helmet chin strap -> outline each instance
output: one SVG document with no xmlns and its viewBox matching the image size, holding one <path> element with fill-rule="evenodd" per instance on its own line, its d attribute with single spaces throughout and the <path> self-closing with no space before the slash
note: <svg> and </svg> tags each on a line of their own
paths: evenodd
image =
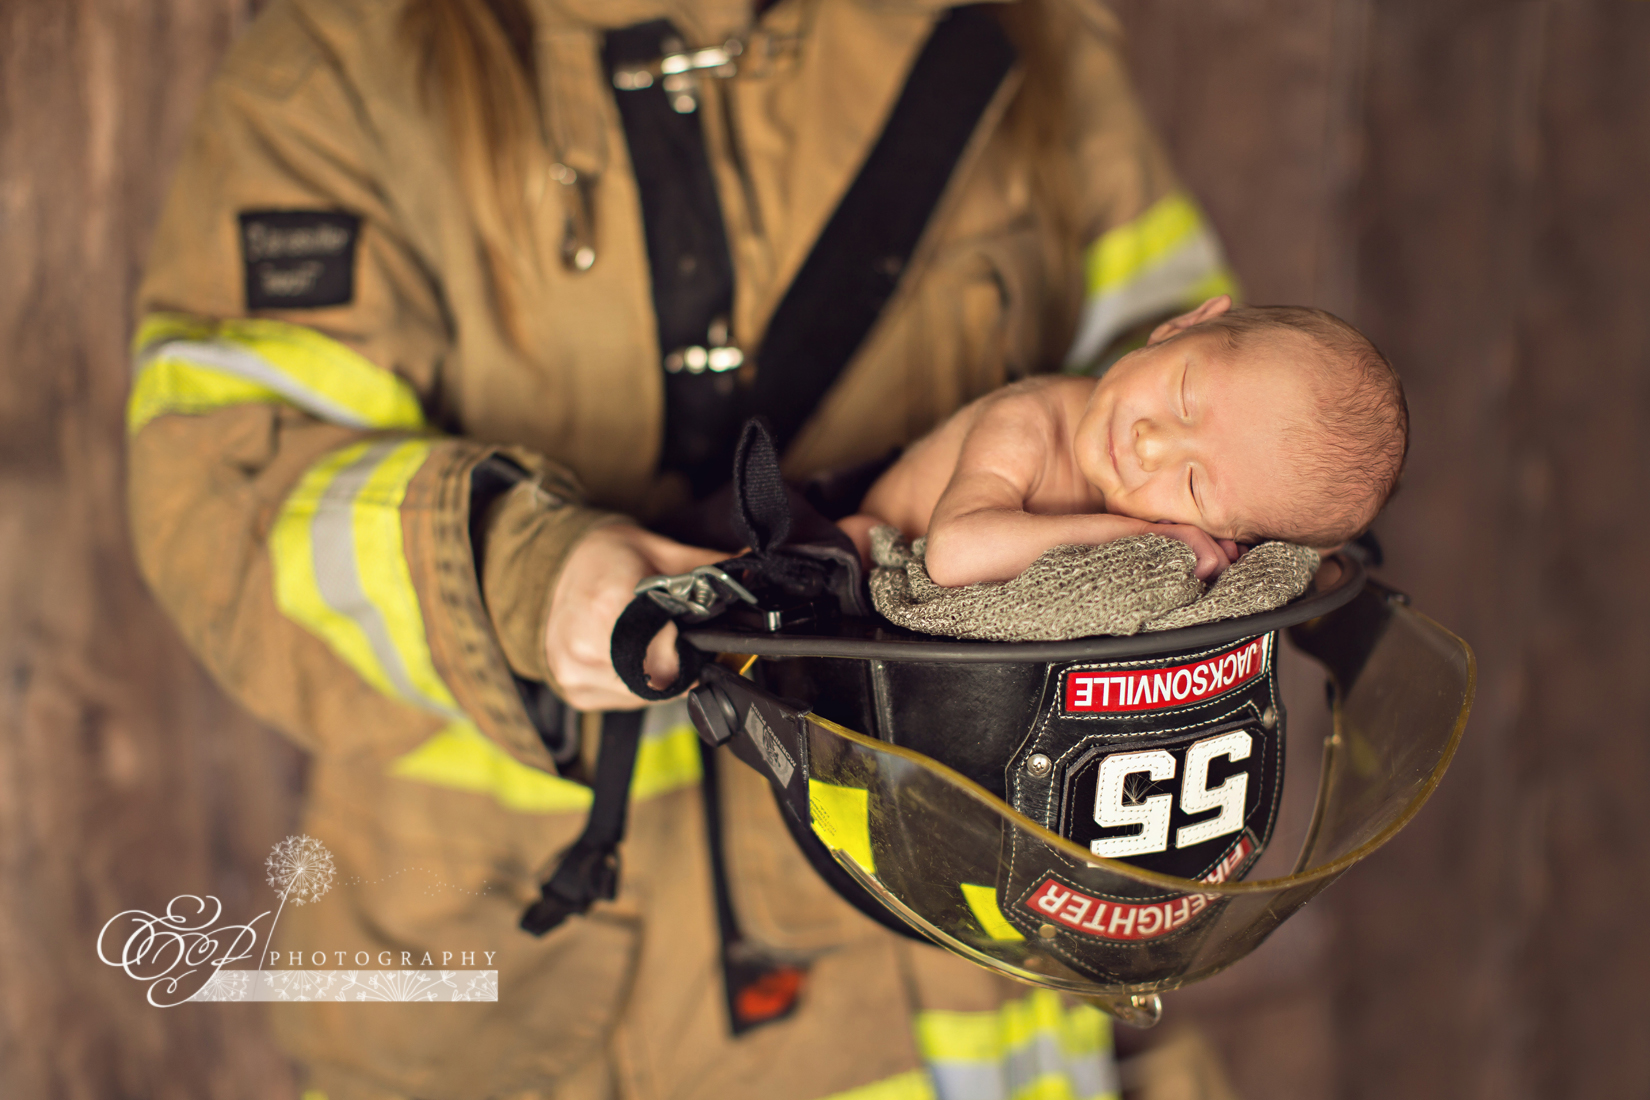
<svg viewBox="0 0 1650 1100">
<path fill-rule="evenodd" d="M 845 535 L 820 517 L 806 515 L 809 544 L 791 542 L 795 526 L 791 492 L 782 479 L 776 440 L 764 419 L 754 416 L 744 424 L 735 453 L 732 486 L 732 527 L 749 549 L 745 554 L 677 576 L 658 576 L 645 579 L 615 625 L 610 649 L 614 668 L 629 690 L 650 702 L 672 698 L 687 690 L 698 677 L 709 657 L 679 636 L 675 646 L 680 665 L 676 678 L 664 688 L 654 688 L 645 670 L 646 649 L 669 621 L 692 626 L 719 617 L 771 632 L 787 626 L 863 611 L 857 553 Z"/>
</svg>

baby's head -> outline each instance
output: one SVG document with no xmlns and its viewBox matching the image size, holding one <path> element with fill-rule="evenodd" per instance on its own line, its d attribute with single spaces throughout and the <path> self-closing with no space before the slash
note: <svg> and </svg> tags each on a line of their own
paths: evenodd
<svg viewBox="0 0 1650 1100">
<path fill-rule="evenodd" d="M 1072 443 L 1080 469 L 1105 496 L 1107 511 L 1155 521 L 1192 524 L 1218 536 L 1246 542 L 1277 539 L 1323 548 L 1335 546 L 1364 531 L 1396 488 L 1408 447 L 1408 415 L 1400 380 L 1380 352 L 1359 331 L 1325 311 L 1296 307 L 1232 307 L 1224 296 L 1158 328 L 1148 346 L 1122 358 L 1098 383 Z"/>
</svg>

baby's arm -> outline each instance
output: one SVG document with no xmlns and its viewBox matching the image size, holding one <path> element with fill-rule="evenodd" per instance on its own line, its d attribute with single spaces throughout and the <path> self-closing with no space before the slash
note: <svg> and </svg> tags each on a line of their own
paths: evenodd
<svg viewBox="0 0 1650 1100">
<path fill-rule="evenodd" d="M 1050 548 L 1071 544 L 1097 544 L 1152 530 L 1152 523 L 1099 511 L 1102 502 L 1082 479 L 1070 477 L 1065 419 L 1051 395 L 1033 391 L 982 407 L 961 444 L 951 479 L 935 505 L 927 529 L 926 569 L 936 584 L 950 586 L 1012 579 Z M 1033 499 L 1055 512 L 1026 510 Z"/>
<path fill-rule="evenodd" d="M 1067 545 L 1097 545 L 1136 534 L 1169 533 L 1157 526 L 1132 518 L 1101 513 L 1060 515 L 1030 513 L 1006 506 L 1007 494 L 996 495 L 983 484 L 976 492 L 966 485 L 958 500 L 968 500 L 977 506 L 942 518 L 938 514 L 929 531 L 925 562 L 929 576 L 936 584 L 947 587 L 1013 579 L 1051 548 Z"/>
<path fill-rule="evenodd" d="M 1186 541 L 1197 554 L 1197 575 L 1205 579 L 1219 572 L 1230 558 L 1207 534 L 1194 527 L 1158 524 L 1102 512 L 1103 502 L 1070 465 L 1069 416 L 1062 415 L 1062 389 L 1073 386 L 1075 380 L 1044 378 L 1019 383 L 972 403 L 914 446 L 875 484 L 862 505 L 862 513 L 840 522 L 869 561 L 869 529 L 881 521 L 894 525 L 909 539 L 927 534 L 926 568 L 931 579 L 943 586 L 1012 579 L 1051 547 L 1073 544 L 1094 545 L 1135 534 L 1154 533 Z M 1026 510 L 1034 499 L 1037 512 Z"/>
<path fill-rule="evenodd" d="M 896 462 L 879 477 L 860 504 L 861 513 L 838 520 L 838 526 L 850 536 L 867 568 L 871 562 L 870 529 L 885 524 L 895 527 L 909 540 L 925 534 L 935 505 L 952 476 L 963 441 L 981 404 L 992 399 L 992 395 L 963 407 L 932 432 L 910 445 Z"/>
</svg>

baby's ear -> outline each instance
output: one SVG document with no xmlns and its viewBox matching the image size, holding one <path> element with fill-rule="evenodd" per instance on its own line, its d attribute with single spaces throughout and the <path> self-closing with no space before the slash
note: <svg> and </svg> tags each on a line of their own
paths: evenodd
<svg viewBox="0 0 1650 1100">
<path fill-rule="evenodd" d="M 1205 301 L 1193 310 L 1170 319 L 1160 324 L 1154 329 L 1147 342 L 1148 346 L 1160 343 L 1191 327 L 1209 320 L 1226 312 L 1232 307 L 1232 298 L 1228 295 L 1219 295 Z"/>
</svg>

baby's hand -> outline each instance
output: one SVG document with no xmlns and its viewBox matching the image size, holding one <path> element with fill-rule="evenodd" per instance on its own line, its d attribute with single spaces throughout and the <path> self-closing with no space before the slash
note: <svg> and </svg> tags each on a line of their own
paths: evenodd
<svg viewBox="0 0 1650 1100">
<path fill-rule="evenodd" d="M 1216 579 L 1240 554 L 1240 548 L 1236 542 L 1226 539 L 1218 539 L 1193 525 L 1160 523 L 1152 526 L 1150 533 L 1157 534 L 1184 542 L 1193 550 L 1196 556 L 1195 575 L 1206 583 Z"/>
<path fill-rule="evenodd" d="M 872 567 L 870 533 L 871 529 L 882 524 L 883 521 L 873 516 L 861 513 L 843 518 L 837 522 L 838 527 L 844 531 L 853 542 L 859 554 L 863 568 L 868 570 Z"/>
</svg>

